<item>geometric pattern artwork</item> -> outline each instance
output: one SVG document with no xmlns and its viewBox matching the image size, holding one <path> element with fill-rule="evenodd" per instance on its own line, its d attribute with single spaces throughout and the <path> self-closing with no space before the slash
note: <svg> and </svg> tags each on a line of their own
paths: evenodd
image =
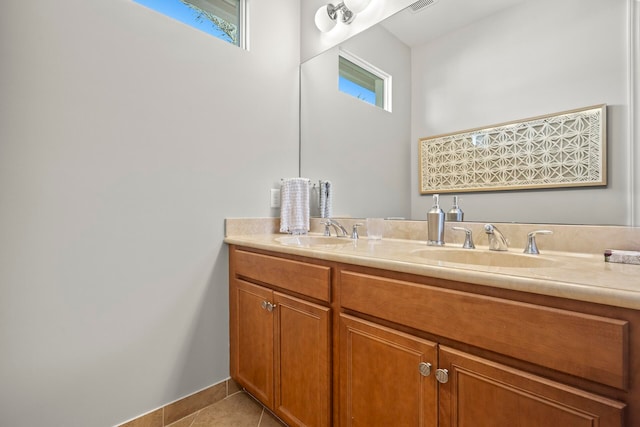
<svg viewBox="0 0 640 427">
<path fill-rule="evenodd" d="M 419 140 L 421 194 L 455 192 L 469 192 L 559 187 L 606 185 L 606 104 L 569 111 L 450 134 L 424 138 Z"/>
</svg>

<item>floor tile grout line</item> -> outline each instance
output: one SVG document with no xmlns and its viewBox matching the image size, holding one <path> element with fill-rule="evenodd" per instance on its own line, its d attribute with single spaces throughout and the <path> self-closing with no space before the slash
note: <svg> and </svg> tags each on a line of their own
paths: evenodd
<svg viewBox="0 0 640 427">
<path fill-rule="evenodd" d="M 255 427 L 260 427 L 262 422 L 263 416 L 264 418 L 265 409 L 263 406 L 260 417 L 258 421 L 258 425 Z"/>
<path fill-rule="evenodd" d="M 209 407 L 219 402 L 227 399 L 230 397 L 243 392 L 243 390 L 238 390 L 231 394 L 229 394 L 229 381 L 225 381 L 225 397 L 202 408 L 196 411 L 186 415 L 182 419 L 176 420 L 170 424 L 164 424 L 164 413 L 165 407 L 162 407 L 162 417 L 163 421 L 162 426 L 164 427 L 168 427 L 175 423 L 188 417 L 195 414 L 194 418 L 188 427 L 192 427 L 196 419 L 200 412 Z"/>
<path fill-rule="evenodd" d="M 180 419 L 176 420 L 169 424 L 163 424 L 164 427 L 169 427 L 174 424 L 179 422 L 191 416 L 194 416 L 192 421 L 191 422 L 187 427 L 192 427 L 200 412 L 204 411 L 203 410 L 212 406 L 218 402 L 216 402 L 209 405 L 207 405 L 207 406 L 196 411 L 186 415 Z"/>
<path fill-rule="evenodd" d="M 211 403 L 211 404 L 192 413 L 187 415 L 179 420 L 175 420 L 172 424 L 164 424 L 164 412 L 165 408 L 163 406 L 162 411 L 163 420 L 162 425 L 164 427 L 169 427 L 174 424 L 181 421 L 188 417 L 193 416 L 193 418 L 190 423 L 187 427 L 193 427 L 198 419 L 199 414 L 208 408 L 215 405 L 220 402 L 238 394 L 246 394 L 249 398 L 253 400 L 261 406 L 261 411 L 260 416 L 258 419 L 258 423 L 256 427 L 260 427 L 262 425 L 262 421 L 265 420 L 265 422 L 267 417 L 265 414 L 269 414 L 275 418 L 280 422 L 282 421 L 270 411 L 259 401 L 255 397 L 248 393 L 243 389 L 235 391 L 233 394 L 228 395 L 219 401 Z"/>
<path fill-rule="evenodd" d="M 195 415 L 192 420 L 188 427 L 192 427 L 193 426 L 195 422 L 198 417 L 199 413 L 205 408 L 198 410 L 195 414 Z"/>
</svg>

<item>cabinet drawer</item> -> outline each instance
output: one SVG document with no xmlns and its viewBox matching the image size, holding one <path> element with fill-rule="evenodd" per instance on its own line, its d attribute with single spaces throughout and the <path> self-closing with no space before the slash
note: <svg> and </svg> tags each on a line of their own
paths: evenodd
<svg viewBox="0 0 640 427">
<path fill-rule="evenodd" d="M 233 257 L 236 275 L 268 284 L 327 302 L 330 302 L 330 288 L 331 268 L 277 257 L 259 254 L 240 250 L 236 250 Z"/>
<path fill-rule="evenodd" d="M 340 273 L 340 302 L 343 307 L 512 357 L 621 389 L 626 389 L 628 378 L 628 322 L 620 320 L 475 294 L 346 271 Z"/>
</svg>

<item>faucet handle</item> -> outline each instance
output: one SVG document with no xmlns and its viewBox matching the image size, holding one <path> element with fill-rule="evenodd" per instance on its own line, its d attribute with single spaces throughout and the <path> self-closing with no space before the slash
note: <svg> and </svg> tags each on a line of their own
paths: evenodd
<svg viewBox="0 0 640 427">
<path fill-rule="evenodd" d="M 472 232 L 470 229 L 462 227 L 460 227 L 454 226 L 450 228 L 453 230 L 462 231 L 466 233 L 465 238 L 462 248 L 469 249 L 475 249 L 475 247 L 472 236 Z"/>
<path fill-rule="evenodd" d="M 326 236 L 330 236 L 330 227 L 331 223 L 330 219 L 326 221 L 321 221 L 320 223 L 325 226 L 324 232 L 323 235 Z"/>
<path fill-rule="evenodd" d="M 357 240 L 358 238 L 359 240 L 359 235 L 357 229 L 361 226 L 365 224 L 361 223 L 354 223 L 353 226 L 352 230 L 351 239 Z"/>
<path fill-rule="evenodd" d="M 549 230 L 536 230 L 528 233 L 528 238 L 527 245 L 523 252 L 527 254 L 538 254 L 540 253 L 537 247 L 536 242 L 535 236 L 538 234 L 542 234 L 547 235 L 553 234 L 553 232 Z"/>
</svg>

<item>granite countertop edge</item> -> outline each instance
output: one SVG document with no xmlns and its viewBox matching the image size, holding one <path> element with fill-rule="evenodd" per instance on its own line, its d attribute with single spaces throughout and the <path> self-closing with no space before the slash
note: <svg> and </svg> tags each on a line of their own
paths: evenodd
<svg viewBox="0 0 640 427">
<path fill-rule="evenodd" d="M 577 254 L 573 256 L 562 253 L 547 253 L 545 257 L 563 260 L 562 266 L 551 268 L 515 268 L 474 266 L 428 261 L 412 256 L 411 252 L 421 248 L 426 248 L 426 242 L 398 239 L 386 239 L 375 241 L 345 239 L 345 245 L 334 245 L 306 247 L 284 245 L 278 241 L 284 234 L 266 234 L 236 235 L 225 237 L 224 242 L 228 244 L 317 259 L 456 281 L 480 285 L 607 305 L 640 310 L 640 266 L 620 264 L 605 263 L 601 256 Z"/>
</svg>

